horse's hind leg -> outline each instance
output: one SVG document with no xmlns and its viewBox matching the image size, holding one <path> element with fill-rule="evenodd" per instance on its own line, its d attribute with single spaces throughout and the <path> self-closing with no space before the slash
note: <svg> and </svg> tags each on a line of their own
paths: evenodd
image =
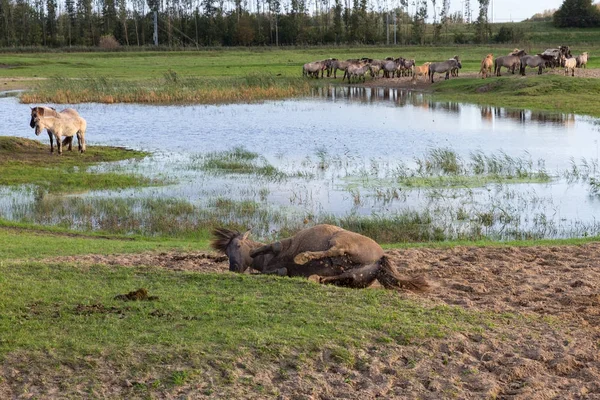
<svg viewBox="0 0 600 400">
<path fill-rule="evenodd" d="M 370 265 L 359 267 L 343 273 L 339 275 L 330 277 L 320 277 L 320 283 L 327 284 L 333 284 L 338 286 L 342 286 L 354 288 L 364 288 L 368 286 L 377 278 L 379 271 L 379 263 L 375 263 Z"/>
<path fill-rule="evenodd" d="M 338 247 L 334 245 L 326 251 L 318 251 L 312 252 L 308 251 L 297 254 L 294 258 L 294 263 L 299 265 L 303 265 L 313 260 L 325 258 L 330 257 L 340 257 L 346 255 L 346 249 L 342 247 Z"/>
<path fill-rule="evenodd" d="M 72 146 L 73 138 L 72 136 L 70 137 L 66 137 L 64 138 L 62 143 L 63 145 L 63 147 L 67 145 L 68 145 L 68 150 L 71 151 L 72 151 Z"/>
</svg>

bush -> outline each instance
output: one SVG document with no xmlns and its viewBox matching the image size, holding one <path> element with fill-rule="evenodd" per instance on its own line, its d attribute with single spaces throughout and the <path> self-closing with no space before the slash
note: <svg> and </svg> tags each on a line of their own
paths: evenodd
<svg viewBox="0 0 600 400">
<path fill-rule="evenodd" d="M 469 41 L 467 37 L 464 33 L 459 32 L 455 32 L 457 33 L 454 33 L 454 43 L 457 44 L 465 44 L 469 43 Z"/>
<path fill-rule="evenodd" d="M 502 26 L 496 35 L 493 36 L 492 41 L 498 43 L 519 43 L 523 41 L 525 35 L 524 30 L 512 27 Z"/>
<path fill-rule="evenodd" d="M 120 44 L 113 35 L 104 35 L 100 37 L 99 43 L 99 47 L 103 49 L 115 49 L 121 46 L 120 45 Z"/>
</svg>

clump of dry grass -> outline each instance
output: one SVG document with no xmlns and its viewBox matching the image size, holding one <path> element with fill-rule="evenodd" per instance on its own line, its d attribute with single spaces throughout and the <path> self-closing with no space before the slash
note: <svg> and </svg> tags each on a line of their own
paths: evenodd
<svg viewBox="0 0 600 400">
<path fill-rule="evenodd" d="M 55 78 L 41 83 L 34 91 L 21 94 L 21 103 L 46 103 L 65 104 L 95 102 L 110 104 L 115 103 L 180 104 L 186 103 L 209 104 L 242 103 L 297 97 L 310 94 L 311 84 L 303 79 L 276 78 L 269 76 L 250 75 L 243 78 L 200 79 L 192 77 L 179 77 L 174 71 L 169 71 L 162 79 L 143 82 L 126 82 L 102 77 L 98 78 L 79 79 Z"/>
</svg>

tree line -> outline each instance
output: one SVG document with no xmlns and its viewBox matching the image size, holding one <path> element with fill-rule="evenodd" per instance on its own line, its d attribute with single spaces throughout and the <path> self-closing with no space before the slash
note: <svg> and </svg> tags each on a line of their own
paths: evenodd
<svg viewBox="0 0 600 400">
<path fill-rule="evenodd" d="M 362 44 L 384 44 L 388 43 L 415 44 L 458 42 L 465 39 L 456 27 L 467 25 L 472 29 L 475 42 L 487 42 L 491 33 L 487 19 L 487 10 L 490 0 L 479 0 L 479 12 L 473 14 L 468 0 L 465 13 L 450 13 L 450 0 L 417 0 L 409 4 L 408 0 L 400 0 L 397 7 L 390 10 L 384 8 L 380 0 L 128 0 L 23 0 L 0 0 L 0 46 L 47 46 L 52 47 L 75 46 L 144 46 L 153 44 L 153 10 L 157 11 L 159 44 L 169 46 L 230 46 L 275 45 Z"/>
</svg>

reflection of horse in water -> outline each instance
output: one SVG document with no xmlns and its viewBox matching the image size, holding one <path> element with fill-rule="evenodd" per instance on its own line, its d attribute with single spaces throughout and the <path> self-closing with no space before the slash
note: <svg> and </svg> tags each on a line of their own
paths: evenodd
<svg viewBox="0 0 600 400">
<path fill-rule="evenodd" d="M 574 114 L 551 113 L 545 112 L 535 111 L 531 111 L 531 121 L 535 121 L 539 123 L 546 124 L 554 124 L 561 125 L 570 126 L 574 124 L 575 118 Z"/>
<path fill-rule="evenodd" d="M 525 123 L 527 118 L 526 117 L 526 110 L 506 110 L 505 112 L 505 116 L 512 119 L 519 121 L 521 123 Z"/>
<path fill-rule="evenodd" d="M 453 113 L 459 114 L 461 109 L 460 108 L 460 104 L 457 102 L 441 102 L 437 101 L 429 100 L 429 107 L 433 110 L 442 110 L 447 111 Z"/>
<path fill-rule="evenodd" d="M 493 117 L 494 113 L 493 107 L 486 106 L 482 106 L 480 110 L 481 112 L 481 114 L 482 120 L 489 121 L 489 122 L 493 121 Z"/>
</svg>

